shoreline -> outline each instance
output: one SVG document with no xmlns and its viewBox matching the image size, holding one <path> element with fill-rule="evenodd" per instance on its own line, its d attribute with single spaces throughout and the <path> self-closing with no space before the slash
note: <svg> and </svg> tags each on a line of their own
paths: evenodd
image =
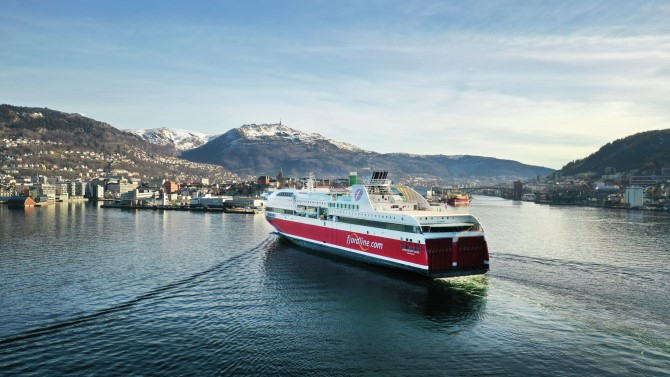
<svg viewBox="0 0 670 377">
<path fill-rule="evenodd" d="M 104 204 L 99 207 L 102 208 L 128 209 L 137 210 L 146 210 L 169 211 L 183 211 L 206 212 L 228 213 L 247 214 L 256 214 L 261 211 L 254 209 L 227 208 L 223 207 L 198 207 L 178 206 L 166 205 L 146 206 L 111 204 Z"/>
</svg>

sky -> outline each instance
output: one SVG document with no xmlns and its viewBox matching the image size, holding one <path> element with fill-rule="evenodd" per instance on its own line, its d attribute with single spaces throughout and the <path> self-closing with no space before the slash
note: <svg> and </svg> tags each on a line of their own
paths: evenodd
<svg viewBox="0 0 670 377">
<path fill-rule="evenodd" d="M 217 134 L 248 124 L 277 123 L 377 152 L 489 156 L 553 168 L 590 155 L 604 144 L 643 131 L 670 128 L 670 1 L 506 1 L 405 0 L 305 1 L 142 1 L 3 0 L 0 15 L 0 103 L 81 113 L 120 129 L 165 127 Z"/>
</svg>

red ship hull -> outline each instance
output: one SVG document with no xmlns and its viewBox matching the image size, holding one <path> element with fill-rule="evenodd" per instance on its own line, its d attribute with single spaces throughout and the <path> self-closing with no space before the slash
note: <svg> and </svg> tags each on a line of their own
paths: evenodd
<svg viewBox="0 0 670 377">
<path fill-rule="evenodd" d="M 452 206 L 468 206 L 470 203 L 470 198 L 451 198 L 449 199 L 448 199 L 447 203 Z"/>
<path fill-rule="evenodd" d="M 481 235 L 469 237 L 461 235 L 457 237 L 428 239 L 423 243 L 384 237 L 338 229 L 332 227 L 302 223 L 266 214 L 266 219 L 280 234 L 298 245 L 330 254 L 363 261 L 369 263 L 411 271 L 433 278 L 481 274 L 488 271 L 489 254 L 485 238 Z"/>
</svg>

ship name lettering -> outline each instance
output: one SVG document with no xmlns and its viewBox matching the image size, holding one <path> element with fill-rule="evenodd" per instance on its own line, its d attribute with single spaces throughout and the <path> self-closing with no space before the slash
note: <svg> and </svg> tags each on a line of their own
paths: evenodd
<svg viewBox="0 0 670 377">
<path fill-rule="evenodd" d="M 363 238 L 357 235 L 351 236 L 352 235 L 347 235 L 346 245 L 353 244 L 355 244 L 365 248 L 371 247 L 375 249 L 383 249 L 383 243 L 375 241 L 371 241 Z"/>
</svg>

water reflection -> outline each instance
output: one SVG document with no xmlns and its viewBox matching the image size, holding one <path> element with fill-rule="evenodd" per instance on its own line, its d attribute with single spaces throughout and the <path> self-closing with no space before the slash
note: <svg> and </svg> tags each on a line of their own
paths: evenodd
<svg viewBox="0 0 670 377">
<path fill-rule="evenodd" d="M 313 295 L 324 300 L 333 300 L 345 306 L 347 311 L 359 312 L 361 316 L 378 315 L 401 312 L 413 318 L 419 318 L 422 326 L 468 325 L 479 319 L 485 307 L 488 287 L 488 277 L 482 276 L 454 279 L 429 280 L 416 275 L 327 256 L 294 245 L 284 239 L 279 239 L 269 247 L 265 256 L 264 266 L 268 281 L 269 289 L 275 289 L 285 300 L 292 300 L 296 295 L 304 298 L 306 289 L 314 290 Z"/>
<path fill-rule="evenodd" d="M 627 217 L 627 221 L 630 223 L 644 223 L 645 217 L 643 212 L 641 211 L 627 211 L 626 215 Z"/>
</svg>

